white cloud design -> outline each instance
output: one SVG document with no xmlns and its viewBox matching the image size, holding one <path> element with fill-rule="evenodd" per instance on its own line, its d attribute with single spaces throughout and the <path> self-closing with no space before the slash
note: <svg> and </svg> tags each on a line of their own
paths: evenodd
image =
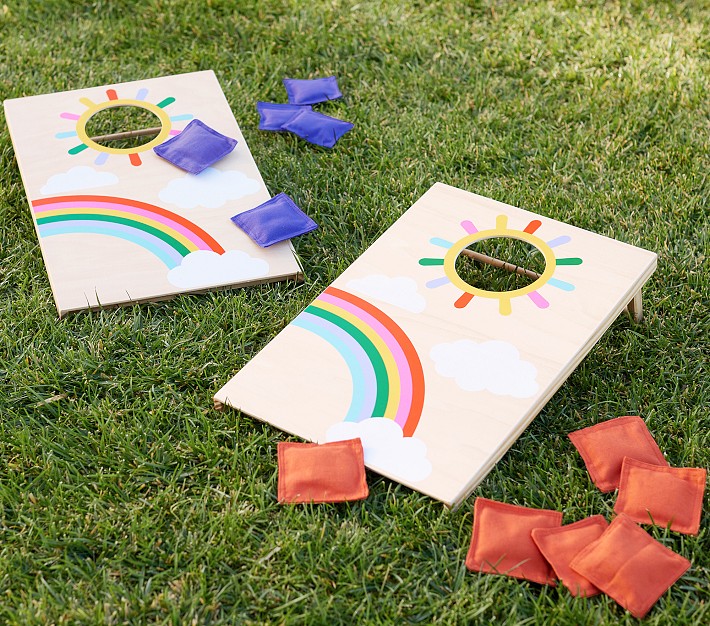
<svg viewBox="0 0 710 626">
<path fill-rule="evenodd" d="M 396 277 L 389 277 L 385 275 L 371 275 L 363 278 L 350 280 L 347 284 L 348 288 L 364 295 L 393 305 L 414 313 L 421 313 L 426 308 L 426 300 L 418 291 L 416 282 L 412 278 L 400 276 Z"/>
<path fill-rule="evenodd" d="M 40 190 L 40 194 L 47 195 L 56 194 L 71 191 L 90 189 L 112 185 L 118 183 L 119 179 L 115 174 L 108 172 L 100 172 L 88 166 L 76 166 L 65 172 L 51 176 Z"/>
<path fill-rule="evenodd" d="M 234 284 L 266 275 L 269 269 L 269 265 L 265 260 L 252 257 L 245 252 L 237 250 L 229 250 L 221 255 L 209 250 L 197 250 L 184 257 L 181 265 L 170 270 L 167 275 L 168 281 L 175 286 L 181 288 L 194 288 Z"/>
<path fill-rule="evenodd" d="M 517 349 L 508 342 L 496 340 L 477 343 L 467 339 L 435 345 L 429 353 L 434 362 L 437 373 L 446 378 L 453 378 L 460 388 L 467 391 L 481 391 L 486 390 L 498 396 L 511 396 L 515 398 L 526 398 L 534 395 L 539 387 L 536 381 L 537 369 L 532 363 L 522 360 Z"/>
<path fill-rule="evenodd" d="M 339 422 L 329 428 L 326 434 L 326 441 L 329 442 L 360 438 L 363 446 L 365 463 L 375 470 L 388 476 L 410 482 L 418 482 L 428 477 L 432 470 L 432 465 L 426 457 L 427 447 L 421 440 L 413 437 L 404 437 L 401 427 L 393 420 L 386 418 L 371 418 L 358 422 Z"/>
<path fill-rule="evenodd" d="M 207 168 L 198 175 L 188 174 L 184 176 L 170 181 L 159 193 L 159 197 L 163 202 L 173 204 L 185 209 L 190 209 L 200 206 L 208 208 L 217 208 L 222 206 L 230 200 L 236 200 L 257 192 L 263 187 L 258 180 L 250 178 L 242 172 L 237 170 L 220 171 L 214 168 Z"/>
</svg>

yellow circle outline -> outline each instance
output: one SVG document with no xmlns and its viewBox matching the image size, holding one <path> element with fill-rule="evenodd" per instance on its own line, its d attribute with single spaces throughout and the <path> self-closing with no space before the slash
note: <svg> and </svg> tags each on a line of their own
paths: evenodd
<svg viewBox="0 0 710 626">
<path fill-rule="evenodd" d="M 458 240 L 447 252 L 444 258 L 444 270 L 450 281 L 462 291 L 481 297 L 507 300 L 530 293 L 537 290 L 553 276 L 556 266 L 556 258 L 552 249 L 540 238 L 523 231 L 513 230 L 506 227 L 496 227 L 496 228 L 478 232 Z M 462 250 L 476 242 L 498 237 L 517 239 L 530 244 L 539 250 L 543 255 L 546 263 L 544 272 L 532 283 L 516 290 L 499 292 L 483 290 L 473 286 L 461 279 L 456 270 L 455 264 Z"/>
<path fill-rule="evenodd" d="M 170 117 L 164 110 L 150 103 L 133 99 L 117 99 L 90 106 L 80 117 L 76 124 L 76 131 L 78 136 L 87 147 L 97 151 L 112 154 L 132 154 L 146 151 L 163 142 L 169 135 L 171 128 Z M 86 131 L 86 125 L 92 116 L 102 110 L 123 106 L 134 106 L 148 111 L 157 116 L 161 124 L 161 129 L 157 136 L 147 143 L 140 146 L 129 148 L 110 148 L 94 142 L 88 135 Z"/>
</svg>

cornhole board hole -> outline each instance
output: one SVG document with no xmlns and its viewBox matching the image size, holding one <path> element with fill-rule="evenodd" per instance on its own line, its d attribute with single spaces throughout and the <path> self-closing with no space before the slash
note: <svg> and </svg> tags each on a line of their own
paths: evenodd
<svg viewBox="0 0 710 626">
<path fill-rule="evenodd" d="M 314 301 L 214 396 L 218 406 L 227 405 L 303 439 L 320 442 L 361 437 L 367 467 L 454 507 L 476 487 L 576 367 L 618 315 L 631 304 L 635 316 L 640 314 L 640 289 L 656 268 L 656 254 L 438 182 Z M 529 285 L 508 291 L 484 290 L 460 277 L 462 251 L 476 252 L 477 243 L 507 237 L 530 245 L 544 257 L 544 268 Z"/>
<path fill-rule="evenodd" d="M 246 285 L 300 277 L 300 269 L 289 241 L 263 250 L 230 222 L 230 217 L 269 200 L 269 194 L 213 71 L 192 73 L 4 101 L 8 125 L 59 314 L 89 308 L 169 298 L 177 294 Z M 189 174 L 155 154 L 152 148 L 177 135 L 194 118 L 238 143 L 232 152 L 198 175 Z M 118 128 L 119 132 L 98 136 L 91 133 L 103 118 L 103 126 L 122 122 L 108 117 L 117 113 L 141 115 L 154 121 L 151 128 Z M 127 146 L 116 140 L 142 136 Z"/>
</svg>

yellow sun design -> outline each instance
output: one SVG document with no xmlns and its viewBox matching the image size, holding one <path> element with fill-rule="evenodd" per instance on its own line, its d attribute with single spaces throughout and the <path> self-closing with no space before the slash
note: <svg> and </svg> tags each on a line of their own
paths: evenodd
<svg viewBox="0 0 710 626">
<path fill-rule="evenodd" d="M 504 215 L 497 215 L 495 228 L 479 231 L 470 220 L 461 221 L 461 226 L 468 234 L 454 243 L 437 237 L 431 239 L 429 243 L 448 249 L 443 259 L 427 257 L 419 259 L 419 264 L 423 266 L 443 266 L 445 275 L 427 282 L 426 287 L 435 288 L 451 283 L 463 292 L 453 305 L 457 308 L 465 308 L 475 296 L 499 300 L 499 313 L 508 316 L 512 311 L 511 300 L 517 297 L 526 296 L 540 309 L 548 308 L 549 303 L 538 291 L 545 283 L 568 292 L 574 290 L 574 284 L 553 277 L 558 266 L 582 264 L 582 259 L 577 257 L 556 257 L 553 248 L 567 243 L 572 239 L 568 236 L 561 236 L 549 241 L 545 241 L 534 234 L 541 225 L 540 220 L 533 220 L 522 230 L 508 229 L 508 217 Z M 525 242 L 537 248 L 543 255 L 546 263 L 544 272 L 532 283 L 516 290 L 501 292 L 484 290 L 469 284 L 460 277 L 456 269 L 456 261 L 461 251 L 478 241 L 501 237 L 514 238 Z"/>
<path fill-rule="evenodd" d="M 61 118 L 75 121 L 75 130 L 56 133 L 58 139 L 77 138 L 82 142 L 67 150 L 69 154 L 74 155 L 82 152 L 87 149 L 91 149 L 99 153 L 95 161 L 96 165 L 103 165 L 111 154 L 127 155 L 132 165 L 139 167 L 142 163 L 139 153 L 149 150 L 162 143 L 171 135 L 179 134 L 180 130 L 175 130 L 171 127 L 173 122 L 189 120 L 194 117 L 190 114 L 186 114 L 171 116 L 163 109 L 176 101 L 174 97 L 167 97 L 155 105 L 144 100 L 149 91 L 144 88 L 139 90 L 135 98 L 119 98 L 115 89 L 106 89 L 107 100 L 98 104 L 87 98 L 81 97 L 79 101 L 87 107 L 83 113 L 79 114 L 68 112 L 60 113 Z M 160 123 L 160 128 L 157 134 L 153 139 L 142 145 L 126 148 L 115 148 L 103 145 L 93 140 L 86 131 L 86 126 L 89 120 L 98 112 L 107 109 L 122 106 L 128 106 L 141 108 L 148 111 L 156 116 Z"/>
</svg>

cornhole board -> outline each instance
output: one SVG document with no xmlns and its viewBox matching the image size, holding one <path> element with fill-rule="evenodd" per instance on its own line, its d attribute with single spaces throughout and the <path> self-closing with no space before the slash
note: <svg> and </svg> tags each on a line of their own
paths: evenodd
<svg viewBox="0 0 710 626">
<path fill-rule="evenodd" d="M 455 507 L 476 487 L 558 389 L 619 314 L 631 303 L 639 314 L 640 289 L 656 268 L 656 254 L 438 182 L 315 300 L 215 395 L 216 406 L 227 405 L 307 440 L 321 442 L 360 437 L 365 448 L 365 462 L 368 468 Z M 533 283 L 512 292 L 486 291 L 464 282 L 455 270 L 458 253 L 480 240 L 501 237 L 515 238 L 531 244 L 545 256 L 545 270 Z"/>
<path fill-rule="evenodd" d="M 254 207 L 271 198 L 213 71 L 184 74 L 4 101 L 6 117 L 53 293 L 60 316 L 70 311 L 169 298 L 177 294 L 246 285 L 302 277 L 290 241 L 263 250 L 229 220 L 231 216 Z M 234 151 L 195 177 L 156 155 L 152 148 L 178 134 L 195 117 L 222 134 L 239 140 Z M 138 107 L 155 115 L 157 135 L 139 147 L 122 148 L 87 134 L 87 123 L 95 115 L 113 107 Z"/>
</svg>

